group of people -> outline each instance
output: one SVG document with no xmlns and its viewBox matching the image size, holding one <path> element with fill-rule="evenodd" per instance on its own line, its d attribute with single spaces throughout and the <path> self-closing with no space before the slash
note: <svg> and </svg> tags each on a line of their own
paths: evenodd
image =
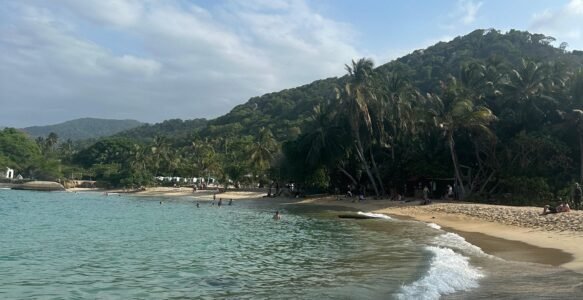
<svg viewBox="0 0 583 300">
<path fill-rule="evenodd" d="M 219 198 L 219 202 L 218 200 L 217 205 L 219 208 L 223 205 L 223 198 Z M 213 194 L 213 201 L 211 201 L 211 206 L 215 206 L 216 194 Z M 228 203 L 228 204 L 230 207 L 233 203 L 233 199 L 230 199 Z M 197 208 L 200 207 L 198 201 L 197 203 Z"/>
<path fill-rule="evenodd" d="M 555 213 L 570 212 L 570 207 L 568 203 L 562 203 L 557 206 L 545 205 L 543 209 L 543 215 Z"/>
<path fill-rule="evenodd" d="M 567 202 L 559 198 L 560 204 L 557 206 L 545 205 L 543 209 L 543 215 L 555 213 L 570 212 L 571 208 Z M 582 203 L 582 191 L 581 187 L 579 183 L 575 183 L 573 191 L 572 204 L 574 209 L 581 209 Z"/>
</svg>

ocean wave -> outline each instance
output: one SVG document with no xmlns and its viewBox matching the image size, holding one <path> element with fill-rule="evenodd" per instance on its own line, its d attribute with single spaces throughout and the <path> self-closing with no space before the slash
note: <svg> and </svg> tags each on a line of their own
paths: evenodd
<svg viewBox="0 0 583 300">
<path fill-rule="evenodd" d="M 452 248 L 459 250 L 466 254 L 477 256 L 491 256 L 484 252 L 481 248 L 466 241 L 464 238 L 457 234 L 449 232 L 437 236 L 433 239 L 433 243 L 438 246 Z"/>
<path fill-rule="evenodd" d="M 433 223 L 427 223 L 428 226 L 435 229 L 441 229 L 442 227 L 440 225 Z"/>
<path fill-rule="evenodd" d="M 401 287 L 401 292 L 397 294 L 397 298 L 402 299 L 438 299 L 443 295 L 451 294 L 456 292 L 463 291 L 478 287 L 478 280 L 484 276 L 478 268 L 474 267 L 469 264 L 469 258 L 458 253 L 449 248 L 445 248 L 436 246 L 426 246 L 426 250 L 431 252 L 433 255 L 428 272 L 424 277 L 408 285 Z"/>
<path fill-rule="evenodd" d="M 392 219 L 392 218 L 386 215 L 382 214 L 373 213 L 365 212 L 360 212 L 359 210 L 358 214 L 374 218 L 386 219 L 388 220 Z"/>
</svg>

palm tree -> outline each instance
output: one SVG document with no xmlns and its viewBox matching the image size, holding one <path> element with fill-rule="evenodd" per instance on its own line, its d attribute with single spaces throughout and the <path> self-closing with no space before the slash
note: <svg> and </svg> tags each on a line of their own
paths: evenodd
<svg viewBox="0 0 583 300">
<path fill-rule="evenodd" d="M 337 123 L 337 113 L 329 102 L 323 102 L 314 107 L 313 113 L 310 117 L 311 121 L 311 127 L 307 134 L 303 135 L 299 140 L 300 148 L 307 149 L 304 164 L 314 171 L 320 166 L 325 165 L 332 169 L 338 168 L 355 186 L 358 184 L 356 180 L 343 166 L 342 160 L 346 157 L 347 151 L 344 141 L 345 135 L 342 128 Z"/>
<path fill-rule="evenodd" d="M 58 136 L 56 133 L 52 132 L 51 131 L 45 140 L 46 145 L 46 149 L 52 152 L 54 149 L 58 142 Z"/>
<path fill-rule="evenodd" d="M 574 127 L 577 133 L 580 151 L 580 179 L 579 177 L 580 182 L 583 182 L 583 110 L 579 109 L 574 109 L 567 115 L 567 119 L 570 125 Z"/>
<path fill-rule="evenodd" d="M 250 153 L 251 163 L 255 166 L 256 170 L 260 171 L 264 171 L 268 169 L 276 151 L 277 151 L 277 143 L 272 133 L 268 128 L 262 127 L 259 132 L 257 139 L 254 143 Z"/>
<path fill-rule="evenodd" d="M 567 119 L 570 125 L 572 125 L 576 130 L 578 137 L 580 152 L 580 182 L 583 182 L 583 69 L 580 69 L 575 73 L 571 79 L 570 83 L 571 85 L 570 90 L 571 98 L 570 109 L 570 113 L 567 115 Z"/>
<path fill-rule="evenodd" d="M 154 167 L 154 175 L 158 176 L 158 173 L 163 165 L 168 161 L 169 150 L 169 146 L 165 137 L 163 136 L 156 136 L 151 147 L 152 158 Z"/>
<path fill-rule="evenodd" d="M 439 98 L 435 98 L 439 107 L 441 107 L 441 114 L 438 118 L 437 123 L 439 127 L 443 130 L 446 136 L 454 169 L 455 181 L 460 190 L 460 198 L 463 199 L 467 191 L 460 171 L 460 166 L 455 147 L 454 135 L 457 132 L 464 129 L 480 131 L 489 135 L 493 135 L 492 131 L 487 126 L 496 119 L 493 113 L 487 107 L 475 104 L 473 99 L 468 97 L 468 95 L 460 85 L 456 83 L 455 78 L 452 78 L 452 82 L 446 95 L 451 98 L 449 103 L 445 105 Z"/>
<path fill-rule="evenodd" d="M 547 107 L 551 104 L 556 104 L 556 100 L 551 95 L 551 89 L 557 82 L 561 82 L 561 78 L 552 78 L 550 71 L 549 65 L 542 64 L 523 59 L 520 68 L 512 70 L 509 74 L 508 81 L 503 87 L 503 91 L 506 101 L 505 106 L 518 114 L 520 124 L 532 126 L 539 123 L 545 117 L 549 110 Z"/>
<path fill-rule="evenodd" d="M 376 180 L 373 175 L 369 164 L 365 156 L 364 139 L 370 139 L 373 131 L 373 126 L 369 106 L 371 102 L 376 101 L 376 96 L 373 92 L 371 85 L 373 69 L 374 63 L 369 59 L 361 58 L 358 62 L 352 61 L 352 66 L 345 65 L 348 73 L 348 79 L 342 91 L 338 91 L 339 95 L 343 102 L 343 110 L 347 118 L 354 142 L 354 148 L 374 190 L 377 197 L 380 195 Z"/>
</svg>

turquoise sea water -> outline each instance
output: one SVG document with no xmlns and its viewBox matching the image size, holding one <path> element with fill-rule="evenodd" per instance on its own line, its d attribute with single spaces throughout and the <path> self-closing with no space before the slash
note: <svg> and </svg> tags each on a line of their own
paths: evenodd
<svg viewBox="0 0 583 300">
<path fill-rule="evenodd" d="M 488 255 L 456 235 L 424 223 L 385 218 L 361 221 L 337 219 L 338 212 L 328 209 L 262 201 L 235 201 L 234 205 L 219 208 L 203 201 L 198 209 L 193 198 L 171 199 L 107 196 L 97 193 L 52 193 L 0 190 L 0 299 L 385 299 L 488 298 L 493 295 L 500 298 L 516 296 L 526 299 L 552 295 L 574 297 L 583 290 L 579 285 L 582 277 L 564 270 L 540 265 L 506 262 Z M 278 222 L 271 219 L 276 208 L 283 212 L 283 218 Z M 548 283 L 541 286 L 540 281 L 547 279 Z M 517 267 L 523 272 L 516 277 Z"/>
</svg>

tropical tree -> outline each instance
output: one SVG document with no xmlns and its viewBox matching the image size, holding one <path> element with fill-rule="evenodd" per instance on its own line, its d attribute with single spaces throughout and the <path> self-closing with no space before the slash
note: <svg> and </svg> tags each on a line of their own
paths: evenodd
<svg viewBox="0 0 583 300">
<path fill-rule="evenodd" d="M 455 181 L 459 189 L 459 195 L 462 200 L 465 197 L 467 192 L 472 192 L 467 190 L 462 176 L 454 139 L 456 133 L 466 129 L 480 132 L 490 136 L 494 135 L 488 126 L 496 118 L 488 107 L 474 104 L 474 99 L 468 97 L 468 94 L 462 86 L 458 84 L 455 78 L 451 78 L 450 85 L 445 96 L 449 102 L 443 103 L 439 98 L 435 98 L 437 106 L 442 108 L 441 114 L 437 119 L 438 126 L 444 131 L 449 148 L 454 170 Z"/>
<path fill-rule="evenodd" d="M 378 188 L 377 181 L 373 175 L 370 165 L 366 157 L 365 140 L 370 140 L 373 132 L 373 126 L 369 107 L 371 102 L 376 101 L 376 96 L 372 88 L 373 61 L 369 59 L 362 58 L 356 62 L 352 60 L 352 66 L 345 65 L 348 74 L 348 78 L 342 90 L 338 90 L 338 95 L 342 102 L 343 112 L 346 117 L 352 136 L 354 149 L 361 164 L 367 175 L 377 197 L 381 195 Z M 371 156 L 372 159 L 372 152 L 370 152 Z"/>
<path fill-rule="evenodd" d="M 250 154 L 250 160 L 256 171 L 260 172 L 264 172 L 268 169 L 273 158 L 278 148 L 278 145 L 270 129 L 262 127 L 259 132 L 256 140 L 252 146 Z"/>
</svg>

